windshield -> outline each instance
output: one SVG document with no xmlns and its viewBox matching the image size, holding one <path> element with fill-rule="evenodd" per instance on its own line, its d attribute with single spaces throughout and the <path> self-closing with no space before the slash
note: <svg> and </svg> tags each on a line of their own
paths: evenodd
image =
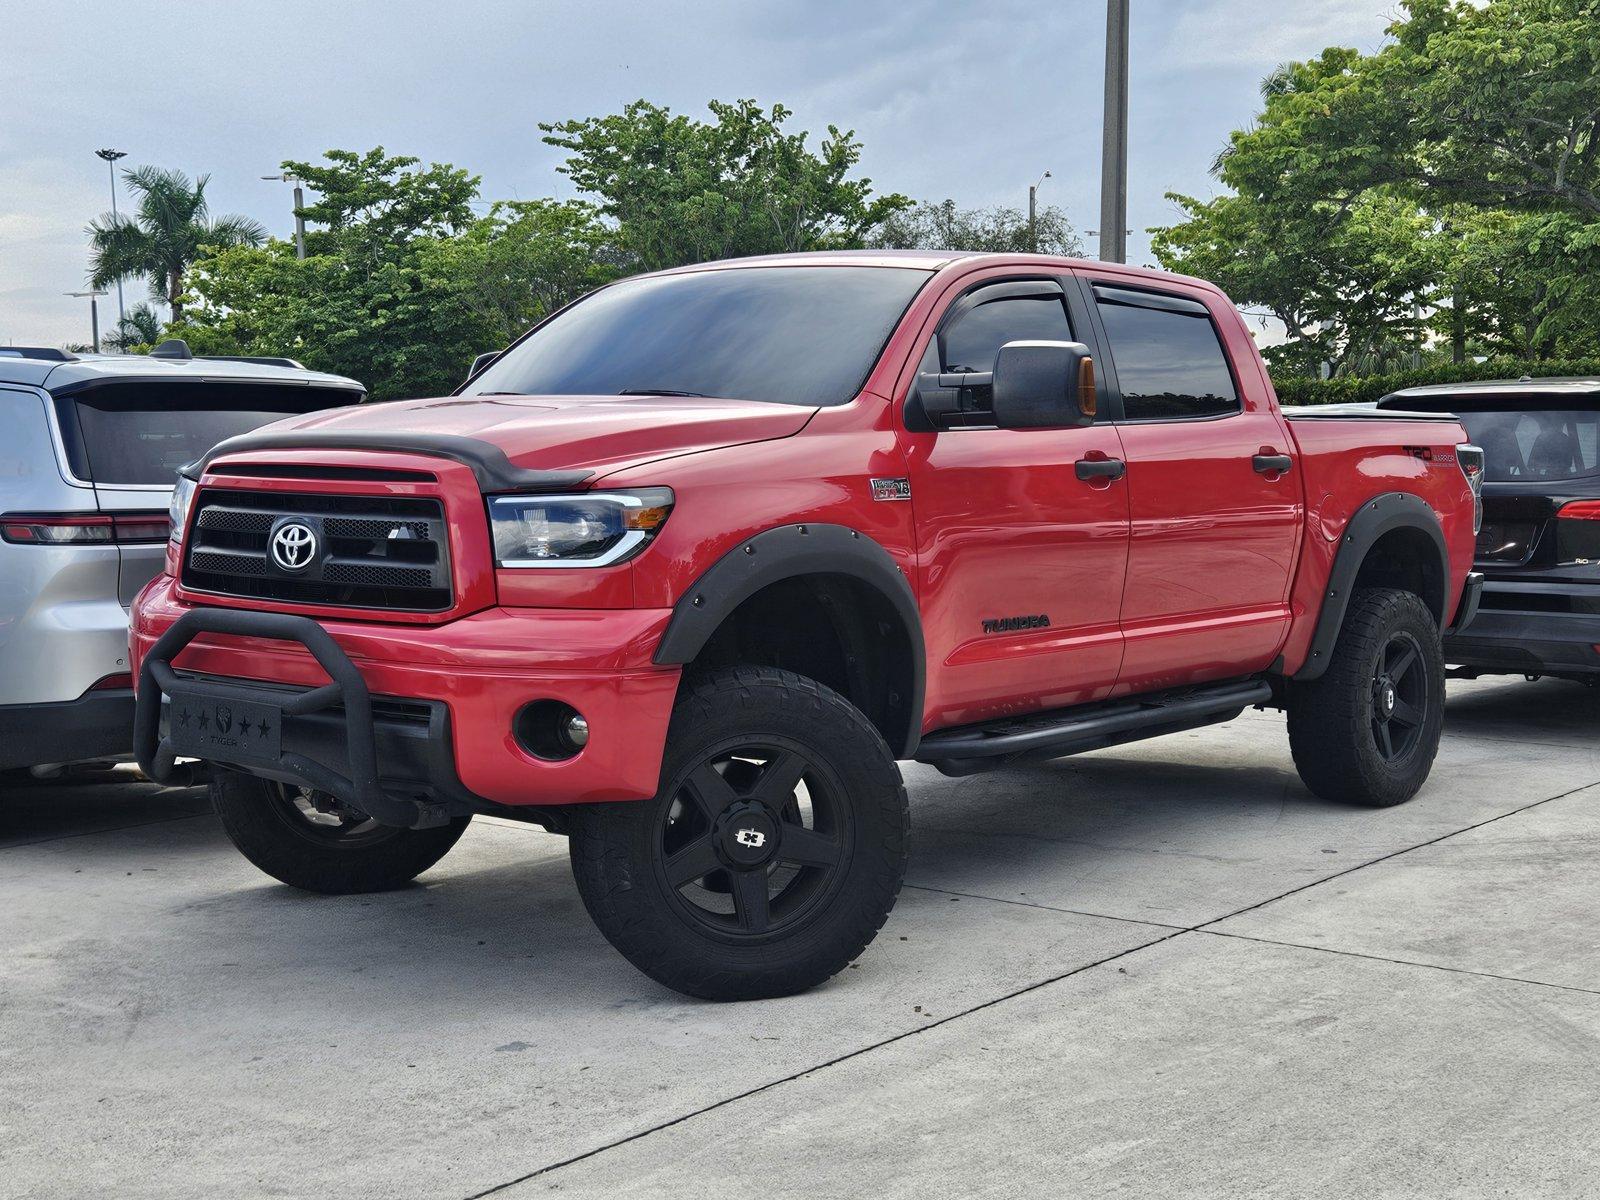
<svg viewBox="0 0 1600 1200">
<path fill-rule="evenodd" d="M 1600 410 L 1587 408 L 1571 410 L 1469 411 L 1457 413 L 1471 440 L 1484 450 L 1486 480 L 1499 482 L 1556 481 L 1592 474 L 1600 467 Z"/>
<path fill-rule="evenodd" d="M 771 401 L 808 406 L 838 405 L 857 394 L 893 329 L 930 272 L 908 268 L 800 266 L 724 269 L 629 280 L 604 288 L 546 323 L 510 350 L 462 390 L 465 395 L 500 393 L 566 395 L 673 394 Z"/>
</svg>

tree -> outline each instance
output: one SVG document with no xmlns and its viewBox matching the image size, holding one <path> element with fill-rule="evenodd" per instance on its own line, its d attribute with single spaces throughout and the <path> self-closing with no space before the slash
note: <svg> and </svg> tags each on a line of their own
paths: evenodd
<svg viewBox="0 0 1600 1200">
<path fill-rule="evenodd" d="M 639 99 L 616 115 L 540 125 L 546 143 L 570 151 L 562 170 L 579 190 L 597 198 L 601 212 L 616 224 L 619 243 L 632 269 L 651 270 L 720 258 L 789 251 L 862 247 L 880 224 L 912 203 L 901 195 L 873 197 L 869 178 L 848 178 L 859 162 L 862 150 L 853 133 L 830 126 L 817 154 L 808 149 L 806 132 L 788 134 L 781 128 L 792 112 L 780 104 L 766 111 L 750 100 L 710 103 L 713 122 L 696 121 Z"/>
<path fill-rule="evenodd" d="M 1238 303 L 1266 308 L 1284 324 L 1291 340 L 1264 352 L 1275 367 L 1313 375 L 1326 363 L 1337 373 L 1365 357 L 1383 359 L 1418 338 L 1414 309 L 1427 295 L 1437 275 L 1433 222 L 1409 200 L 1391 192 L 1375 191 L 1345 205 L 1328 202 L 1307 207 L 1281 205 L 1243 196 L 1223 196 L 1207 202 L 1175 194 L 1168 196 L 1182 207 L 1189 219 L 1175 226 L 1153 231 L 1153 251 L 1162 265 L 1214 281 Z"/>
<path fill-rule="evenodd" d="M 547 201 L 495 205 L 482 219 L 470 217 L 478 181 L 453 167 L 385 155 L 381 148 L 364 154 L 331 150 L 324 165 L 288 162 L 285 167 L 325 192 L 302 212 L 316 227 L 307 232 L 308 258 L 299 261 L 287 241 L 218 251 L 195 266 L 194 287 L 201 300 L 188 321 L 167 331 L 205 345 L 214 353 L 290 355 L 312 367 L 361 379 L 374 399 L 447 393 L 461 381 L 476 353 L 503 346 L 540 317 L 619 273 L 615 239 L 591 204 Z"/>
<path fill-rule="evenodd" d="M 1020 209 L 1009 207 L 958 209 L 952 199 L 939 202 L 922 202 L 887 216 L 872 239 L 873 246 L 890 249 L 958 250 L 981 252 L 1025 253 L 1030 252 L 1071 256 L 1081 255 L 1083 246 L 1065 211 L 1054 206 L 1036 212 L 1037 242 L 1036 247 L 1026 216 Z"/>
<path fill-rule="evenodd" d="M 420 160 L 409 156 L 388 156 L 381 145 L 364 153 L 336 149 L 325 152 L 323 164 L 288 160 L 281 165 L 318 196 L 297 213 L 311 226 L 320 225 L 321 230 L 307 229 L 307 254 L 359 252 L 359 257 L 373 260 L 418 238 L 455 234 L 472 222 L 471 202 L 478 197 L 480 178 L 449 165 L 435 163 L 418 170 Z"/>
<path fill-rule="evenodd" d="M 136 346 L 152 346 L 162 337 L 162 321 L 154 309 L 148 304 L 140 303 L 130 310 L 120 319 L 114 332 L 103 340 L 109 348 L 129 353 Z"/>
<path fill-rule="evenodd" d="M 1178 196 L 1186 221 L 1152 233 L 1163 265 L 1219 278 L 1239 302 L 1264 305 L 1286 322 L 1292 344 L 1275 352 L 1277 363 L 1309 370 L 1324 360 L 1351 367 L 1378 348 L 1406 343 L 1413 335 L 1407 310 L 1420 301 L 1438 309 L 1429 324 L 1457 355 L 1507 350 L 1541 356 L 1577 351 L 1600 331 L 1595 280 L 1600 255 L 1600 0 L 1405 0 L 1402 17 L 1389 27 L 1392 41 L 1370 56 L 1342 47 L 1278 69 L 1262 85 L 1263 110 L 1252 126 L 1234 133 L 1213 169 L 1234 194 L 1204 204 Z"/>
<path fill-rule="evenodd" d="M 100 287 L 134 277 L 149 276 L 151 298 L 169 304 L 174 322 L 183 320 L 186 273 L 205 248 L 261 244 L 267 233 L 255 220 L 233 214 L 212 219 L 204 193 L 210 176 L 200 176 L 192 185 L 183 172 L 142 167 L 124 171 L 124 179 L 137 200 L 133 214 L 103 215 L 87 228 L 91 236 L 91 286 Z"/>
</svg>

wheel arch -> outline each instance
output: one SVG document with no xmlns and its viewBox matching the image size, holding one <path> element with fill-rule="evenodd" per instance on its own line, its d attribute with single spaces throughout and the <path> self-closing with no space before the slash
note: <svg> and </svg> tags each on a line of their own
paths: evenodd
<svg viewBox="0 0 1600 1200">
<path fill-rule="evenodd" d="M 1293 678 L 1303 683 L 1319 678 L 1327 669 L 1352 596 L 1360 586 L 1391 587 L 1416 593 L 1427 606 L 1442 630 L 1448 605 L 1449 552 L 1438 517 L 1424 499 L 1409 493 L 1391 491 L 1365 501 L 1343 530 L 1305 662 Z"/>
<path fill-rule="evenodd" d="M 924 641 L 916 599 L 902 570 L 883 546 L 859 531 L 835 524 L 798 523 L 770 529 L 742 541 L 710 567 L 679 598 L 653 659 L 657 664 L 693 665 L 756 661 L 792 670 L 841 691 L 876 725 L 897 758 L 911 758 L 919 743 L 926 671 Z"/>
</svg>

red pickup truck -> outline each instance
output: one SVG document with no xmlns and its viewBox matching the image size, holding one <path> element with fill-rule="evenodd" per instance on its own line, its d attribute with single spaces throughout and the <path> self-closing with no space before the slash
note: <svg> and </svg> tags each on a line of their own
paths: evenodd
<svg viewBox="0 0 1600 1200">
<path fill-rule="evenodd" d="M 455 396 L 308 414 L 220 444 L 180 481 L 165 572 L 140 594 L 132 618 L 139 760 L 150 776 L 172 779 L 178 756 L 213 762 L 213 798 L 227 832 L 250 861 L 290 885 L 330 894 L 396 887 L 440 860 L 475 813 L 517 817 L 569 835 L 575 879 L 591 915 L 622 954 L 663 984 L 700 997 L 745 998 L 793 993 L 829 978 L 869 944 L 894 904 L 907 859 L 908 805 L 897 760 L 919 759 L 953 775 L 1226 721 L 1254 704 L 1286 708 L 1293 757 L 1308 788 L 1327 799 L 1386 806 L 1413 796 L 1431 769 L 1442 721 L 1441 629 L 1470 620 L 1477 581 L 1470 577 L 1480 457 L 1453 416 L 1341 409 L 1282 412 L 1244 323 L 1215 286 L 1146 270 L 1038 256 L 831 253 L 708 264 L 616 282 L 561 310 L 476 371 Z"/>
</svg>

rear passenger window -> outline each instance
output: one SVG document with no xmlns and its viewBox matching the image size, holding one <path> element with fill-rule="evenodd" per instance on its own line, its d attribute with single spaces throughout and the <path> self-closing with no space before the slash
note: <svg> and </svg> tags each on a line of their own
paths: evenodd
<svg viewBox="0 0 1600 1200">
<path fill-rule="evenodd" d="M 1240 411 L 1239 397 L 1220 342 L 1207 310 L 1197 301 L 1114 288 L 1094 288 L 1122 396 L 1126 420 L 1204 418 Z"/>
</svg>

